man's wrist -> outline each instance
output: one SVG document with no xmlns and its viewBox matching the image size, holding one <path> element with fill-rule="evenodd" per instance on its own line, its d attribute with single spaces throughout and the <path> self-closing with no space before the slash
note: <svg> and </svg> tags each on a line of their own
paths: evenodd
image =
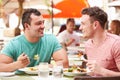
<svg viewBox="0 0 120 80">
<path fill-rule="evenodd" d="M 21 68 L 20 61 L 17 61 L 13 63 L 15 66 L 14 65 L 15 69 L 16 70 Z"/>
<path fill-rule="evenodd" d="M 101 68 L 100 70 L 100 74 L 103 76 L 111 76 L 111 72 L 113 72 L 109 70 L 104 68 Z"/>
</svg>

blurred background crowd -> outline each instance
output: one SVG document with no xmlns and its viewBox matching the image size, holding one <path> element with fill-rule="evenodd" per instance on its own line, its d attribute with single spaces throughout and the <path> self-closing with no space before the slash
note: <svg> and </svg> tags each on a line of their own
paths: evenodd
<svg viewBox="0 0 120 80">
<path fill-rule="evenodd" d="M 75 22 L 75 25 L 74 30 L 79 33 L 77 34 L 82 37 L 82 34 L 80 30 L 79 31 L 80 23 L 81 13 L 80 13 L 82 9 L 88 7 L 97 6 L 103 9 L 108 15 L 108 23 L 106 29 L 108 32 L 113 33 L 119 35 L 120 35 L 120 4 L 120 0 L 0 0 L 0 38 L 1 42 L 6 41 L 7 41 L 13 37 L 23 33 L 23 28 L 21 24 L 21 16 L 22 12 L 28 8 L 35 8 L 39 10 L 43 15 L 45 19 L 45 33 L 57 35 L 62 31 L 66 29 L 66 20 L 69 18 L 74 18 Z M 0 44 L 3 45 L 3 43 Z"/>
</svg>

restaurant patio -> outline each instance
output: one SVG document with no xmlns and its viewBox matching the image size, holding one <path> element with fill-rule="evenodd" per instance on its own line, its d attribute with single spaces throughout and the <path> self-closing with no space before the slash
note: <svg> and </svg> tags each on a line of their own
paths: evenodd
<svg viewBox="0 0 120 80">
<path fill-rule="evenodd" d="M 77 32 L 80 37 L 80 46 L 74 47 L 68 47 L 67 49 L 76 53 L 78 54 L 71 55 L 73 54 L 68 55 L 69 65 L 71 67 L 72 65 L 72 69 L 75 68 L 77 68 L 75 72 L 73 72 L 72 73 L 71 68 L 69 69 L 63 68 L 62 77 L 63 78 L 57 78 L 52 75 L 53 69 L 49 68 L 49 77 L 47 78 L 42 78 L 39 76 L 38 75 L 38 66 L 36 70 L 36 66 L 32 67 L 32 69 L 31 71 L 31 67 L 27 67 L 17 70 L 13 72 L 0 72 L 0 80 L 75 80 L 73 79 L 78 80 L 80 76 L 85 76 L 90 77 L 89 74 L 90 70 L 86 68 L 86 64 L 84 65 L 85 67 L 84 68 L 85 70 L 82 69 L 81 66 L 83 67 L 83 62 L 86 61 L 85 55 L 83 55 L 83 54 L 85 50 L 85 43 L 87 39 L 84 39 L 83 36 L 82 32 L 79 30 L 81 17 L 81 10 L 88 7 L 97 6 L 104 10 L 108 15 L 110 17 L 108 18 L 109 22 L 110 22 L 115 19 L 119 19 L 120 21 L 120 4 L 117 4 L 120 0 L 0 0 L 0 52 L 3 48 L 10 40 L 19 35 L 24 34 L 23 26 L 21 24 L 21 20 L 22 14 L 26 9 L 31 8 L 35 8 L 39 10 L 42 14 L 45 20 L 44 26 L 45 25 L 44 33 L 47 34 L 54 34 L 56 37 L 63 25 L 66 26 L 66 20 L 69 18 L 74 18 L 76 23 L 75 24 L 77 28 L 76 32 Z M 55 59 L 51 58 L 51 63 L 54 65 L 56 65 L 54 60 Z M 114 1 L 119 1 L 116 3 L 114 3 Z M 76 72 L 78 70 L 78 71 L 81 70 L 80 72 Z M 78 66 L 79 64 L 79 67 L 76 67 L 76 65 Z M 84 80 L 85 79 L 81 79 L 79 80 Z M 69 51 L 66 52 L 69 53 Z M 109 30 L 109 25 L 108 28 Z"/>
</svg>

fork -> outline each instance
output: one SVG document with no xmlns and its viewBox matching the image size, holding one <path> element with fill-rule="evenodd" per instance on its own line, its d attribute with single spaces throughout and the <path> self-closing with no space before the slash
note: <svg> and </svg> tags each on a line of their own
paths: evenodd
<svg viewBox="0 0 120 80">
<path fill-rule="evenodd" d="M 86 65 L 87 61 L 86 63 L 87 59 L 87 55 L 85 53 L 82 58 L 81 57 L 82 63 L 81 67 L 84 68 L 86 68 Z"/>
</svg>

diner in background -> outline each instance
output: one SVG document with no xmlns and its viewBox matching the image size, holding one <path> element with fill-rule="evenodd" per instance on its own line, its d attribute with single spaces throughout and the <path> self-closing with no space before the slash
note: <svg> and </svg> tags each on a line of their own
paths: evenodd
<svg viewBox="0 0 120 80">
<path fill-rule="evenodd" d="M 110 30 L 108 32 L 115 34 L 119 36 L 120 36 L 120 21 L 118 20 L 112 20 L 110 24 Z"/>
<path fill-rule="evenodd" d="M 83 37 L 88 39 L 88 40 L 85 45 L 85 54 L 86 54 L 88 59 L 87 62 L 87 66 L 90 71 L 90 75 L 95 76 L 120 76 L 120 37 L 116 35 L 109 33 L 105 31 L 105 26 L 108 19 L 107 13 L 103 11 L 103 10 L 98 7 L 89 7 L 91 8 L 86 8 L 82 10 L 81 25 L 79 29 L 82 30 L 83 34 Z"/>
<path fill-rule="evenodd" d="M 59 42 L 65 44 L 66 47 L 71 46 L 79 46 L 80 44 L 80 36 L 78 36 L 77 32 L 74 31 L 75 25 L 75 20 L 72 18 L 68 18 L 66 22 L 66 30 L 65 30 L 58 34 L 57 39 L 58 37 Z"/>
<path fill-rule="evenodd" d="M 34 66 L 39 65 L 40 62 L 48 62 L 50 65 L 51 57 L 56 61 L 54 62 L 59 62 L 59 61 L 63 62 L 63 66 L 66 67 L 68 67 L 68 58 L 66 52 L 62 47 L 55 36 L 51 34 L 44 34 L 44 19 L 40 12 L 36 9 L 27 9 L 23 14 L 22 19 L 22 23 L 24 30 L 24 34 L 18 36 L 9 41 L 2 50 L 0 54 L 0 72 L 2 72 L 15 71 L 15 70 L 29 66 L 30 67 Z"/>
</svg>

